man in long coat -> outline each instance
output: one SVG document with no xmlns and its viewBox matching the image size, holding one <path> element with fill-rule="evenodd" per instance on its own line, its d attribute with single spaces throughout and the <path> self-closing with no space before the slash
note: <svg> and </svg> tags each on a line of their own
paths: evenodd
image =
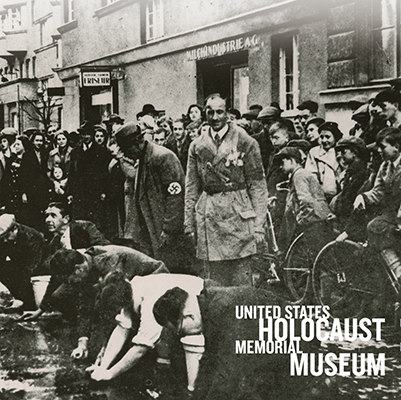
<svg viewBox="0 0 401 400">
<path fill-rule="evenodd" d="M 72 200 L 74 219 L 87 220 L 93 222 L 100 230 L 105 232 L 107 228 L 104 224 L 105 220 L 104 215 L 106 195 L 108 193 L 109 179 L 108 166 L 112 156 L 106 148 L 95 143 L 93 139 L 94 133 L 94 127 L 86 121 L 79 130 L 82 137 L 82 143 L 71 152 L 71 157 L 69 171 L 69 177 L 66 192 L 70 201 Z"/>
<path fill-rule="evenodd" d="M 171 151 L 146 140 L 139 126 L 131 122 L 121 127 L 116 133 L 116 140 L 124 156 L 120 158 L 120 165 L 126 177 L 125 188 L 126 221 L 124 231 L 125 238 L 130 239 L 139 245 L 139 250 L 151 257 L 162 260 L 171 272 L 190 272 L 187 268 L 192 262 L 192 258 L 190 242 L 185 238 L 183 229 L 184 213 L 184 173 L 180 162 L 175 154 Z"/>
<path fill-rule="evenodd" d="M 211 128 L 191 143 L 189 154 L 185 187 L 186 191 L 185 204 L 185 232 L 197 240 L 197 258 L 206 261 L 206 275 L 224 285 L 251 284 L 251 270 L 250 256 L 257 254 L 257 244 L 264 241 L 264 224 L 266 216 L 267 192 L 260 152 L 257 142 L 241 128 L 226 123 L 228 119 L 225 101 L 218 95 L 211 95 L 206 104 L 206 114 Z"/>
</svg>

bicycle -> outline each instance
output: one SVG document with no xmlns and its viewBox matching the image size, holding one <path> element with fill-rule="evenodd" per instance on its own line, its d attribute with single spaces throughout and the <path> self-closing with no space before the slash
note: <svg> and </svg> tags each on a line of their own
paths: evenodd
<svg viewBox="0 0 401 400">
<path fill-rule="evenodd" d="M 318 254 L 314 262 L 312 274 L 312 285 L 315 298 L 319 305 L 329 305 L 332 318 L 357 318 L 363 316 L 370 316 L 375 314 L 386 315 L 395 311 L 395 318 L 399 327 L 399 299 L 401 288 L 397 278 L 377 253 L 366 244 L 357 243 L 349 240 L 343 241 L 333 241 L 324 246 Z M 394 310 L 389 310 L 392 305 Z"/>
<path fill-rule="evenodd" d="M 264 268 L 256 268 L 257 272 L 255 282 L 255 287 L 260 287 L 264 284 L 274 284 L 283 281 L 288 289 L 294 304 L 299 304 L 305 302 L 311 292 L 311 278 L 313 263 L 314 259 L 304 240 L 304 234 L 300 233 L 292 242 L 284 256 L 281 256 L 278 245 L 270 211 L 268 209 L 267 214 L 267 224 L 266 241 L 268 244 L 267 251 L 263 252 L 262 256 Z"/>
</svg>

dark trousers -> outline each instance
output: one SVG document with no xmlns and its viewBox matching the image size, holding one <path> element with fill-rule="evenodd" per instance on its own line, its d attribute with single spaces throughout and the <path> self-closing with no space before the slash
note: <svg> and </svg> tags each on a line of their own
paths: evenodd
<svg viewBox="0 0 401 400">
<path fill-rule="evenodd" d="M 14 298 L 18 299 L 24 302 L 24 310 L 36 310 L 36 305 L 33 292 L 32 286 L 30 280 L 30 273 L 19 265 L 11 261 L 6 261 L 0 267 L 0 280 L 10 291 Z"/>
<path fill-rule="evenodd" d="M 210 279 L 222 286 L 252 286 L 252 262 L 253 264 L 252 256 L 250 256 L 245 258 L 232 260 L 210 261 L 204 261 L 205 273 L 204 279 Z"/>
<path fill-rule="evenodd" d="M 370 245 L 379 251 L 390 248 L 395 249 L 399 249 L 399 240 L 395 237 L 394 233 L 397 226 L 395 222 L 396 218 L 385 214 L 378 216 L 371 221 L 370 221 L 367 227 L 369 245 Z"/>
</svg>

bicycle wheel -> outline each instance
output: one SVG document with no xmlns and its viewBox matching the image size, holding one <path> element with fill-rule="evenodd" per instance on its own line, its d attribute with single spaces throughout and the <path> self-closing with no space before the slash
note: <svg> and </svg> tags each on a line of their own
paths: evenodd
<svg viewBox="0 0 401 400">
<path fill-rule="evenodd" d="M 295 303 L 301 303 L 306 300 L 307 296 L 310 291 L 311 279 L 311 273 L 314 259 L 312 254 L 305 242 L 304 235 L 303 233 L 299 234 L 290 246 L 285 257 L 284 266 L 283 270 L 287 286 Z"/>
<path fill-rule="evenodd" d="M 365 311 L 370 303 L 380 294 L 380 290 L 375 283 L 376 279 L 372 279 L 372 275 L 366 272 L 367 265 L 364 255 L 364 248 L 360 245 L 352 241 L 336 242 L 334 241 L 329 243 L 319 252 L 314 263 L 312 275 L 313 285 L 313 290 L 317 301 L 322 305 L 328 305 L 330 308 L 330 313 L 333 318 L 355 318 L 361 316 Z"/>
</svg>

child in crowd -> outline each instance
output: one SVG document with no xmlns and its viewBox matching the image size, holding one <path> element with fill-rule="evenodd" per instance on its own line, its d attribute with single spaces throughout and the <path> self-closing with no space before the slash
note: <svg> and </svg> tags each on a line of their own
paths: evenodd
<svg viewBox="0 0 401 400">
<path fill-rule="evenodd" d="M 342 184 L 342 189 L 332 200 L 330 204 L 330 208 L 337 217 L 340 229 L 345 231 L 336 240 L 345 240 L 350 236 L 353 241 L 362 241 L 366 240 L 366 224 L 367 226 L 366 216 L 357 211 L 353 211 L 353 204 L 356 197 L 368 178 L 368 173 L 367 164 L 369 156 L 369 152 L 363 140 L 354 136 L 350 136 L 339 140 L 335 148 L 338 158 L 340 156 L 345 167 L 345 172 Z"/>
<path fill-rule="evenodd" d="M 319 146 L 320 135 L 319 132 L 319 127 L 325 122 L 323 118 L 316 117 L 307 121 L 306 124 L 305 128 L 306 132 L 305 138 L 309 142 L 311 147 L 314 147 Z"/>
<path fill-rule="evenodd" d="M 315 256 L 322 247 L 332 239 L 332 234 L 329 226 L 327 222 L 331 211 L 327 203 L 322 189 L 314 174 L 302 168 L 302 155 L 299 149 L 292 147 L 286 147 L 279 152 L 275 157 L 276 161 L 280 162 L 282 171 L 289 176 L 289 191 L 287 196 L 283 221 L 279 237 L 279 247 L 284 251 L 288 248 L 291 242 L 299 232 L 304 232 L 304 238 L 311 253 Z"/>
<path fill-rule="evenodd" d="M 65 188 L 67 184 L 67 178 L 62 167 L 58 165 L 54 166 L 51 172 L 51 179 L 53 183 L 53 186 L 51 196 L 52 201 L 66 201 L 65 190 Z"/>
<path fill-rule="evenodd" d="M 202 123 L 201 120 L 197 120 L 193 122 L 192 122 L 186 126 L 186 134 L 191 142 L 200 136 L 200 131 L 199 129 Z"/>
</svg>

